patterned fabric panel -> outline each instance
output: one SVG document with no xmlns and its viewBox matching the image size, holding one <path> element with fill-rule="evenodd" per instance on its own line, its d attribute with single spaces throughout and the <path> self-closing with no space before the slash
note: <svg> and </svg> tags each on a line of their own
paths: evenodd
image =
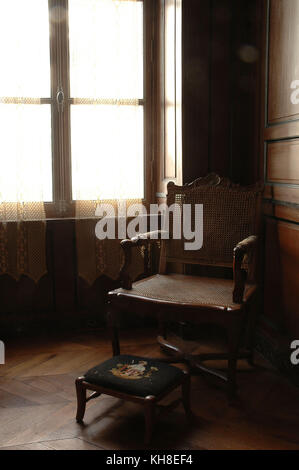
<svg viewBox="0 0 299 470">
<path fill-rule="evenodd" d="M 148 395 L 152 395 L 156 396 L 162 393 L 166 388 L 171 386 L 181 378 L 183 373 L 179 368 L 151 359 L 143 357 L 128 355 L 118 355 L 90 369 L 85 375 L 85 380 L 91 384 L 95 384 L 121 392 L 144 397 Z"/>
</svg>

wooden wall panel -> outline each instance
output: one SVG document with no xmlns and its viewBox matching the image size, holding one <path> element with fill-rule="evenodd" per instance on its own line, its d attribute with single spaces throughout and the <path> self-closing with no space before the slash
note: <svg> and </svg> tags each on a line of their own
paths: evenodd
<svg viewBox="0 0 299 470">
<path fill-rule="evenodd" d="M 299 277 L 298 273 L 299 263 L 299 226 L 294 224 L 285 223 L 280 221 L 277 225 L 278 230 L 279 250 L 281 269 L 282 295 L 284 310 L 284 321 L 285 331 L 295 339 L 299 338 L 299 307 L 298 303 L 299 297 Z"/>
<path fill-rule="evenodd" d="M 231 135 L 230 131 L 232 115 L 233 90 L 231 81 L 232 77 L 231 69 L 232 61 L 232 22 L 233 16 L 231 0 L 215 0 L 213 3 L 211 27 L 212 29 L 211 35 L 210 80 L 210 131 L 209 154 L 209 168 L 221 175 L 228 175 L 231 171 Z"/>
<path fill-rule="evenodd" d="M 297 224 L 299 223 L 299 212 L 297 207 L 289 206 L 282 202 L 282 203 L 276 202 L 278 203 L 273 203 L 266 201 L 263 205 L 263 210 L 264 214 L 268 217 L 274 218 L 274 220 L 280 220 Z"/>
<path fill-rule="evenodd" d="M 260 179 L 259 164 L 259 134 L 260 130 L 258 124 L 260 116 L 260 61 L 262 56 L 261 37 L 262 11 L 262 2 L 258 0 L 233 0 L 233 8 L 232 55 L 232 67 L 231 76 L 232 98 L 231 123 L 231 176 L 234 182 L 245 184 L 251 184 Z"/>
<path fill-rule="evenodd" d="M 294 139 L 290 140 L 273 142 L 268 143 L 267 148 L 267 182 L 277 182 L 289 184 L 299 184 L 299 139 Z"/>
<path fill-rule="evenodd" d="M 271 218 L 266 220 L 265 233 L 265 238 L 266 240 L 264 252 L 265 259 L 264 286 L 264 303 L 265 321 L 274 329 L 283 330 L 283 315 L 282 317 L 283 306 L 281 270 L 280 245 L 278 236 L 277 221 Z"/>
<path fill-rule="evenodd" d="M 299 73 L 299 2 L 295 0 L 263 0 L 264 12 L 263 18 L 264 28 L 263 42 L 264 50 L 264 63 L 262 69 L 262 90 L 265 94 L 262 104 L 261 133 L 261 168 L 264 172 L 265 184 L 264 198 L 265 234 L 264 298 L 264 312 L 261 324 L 271 325 L 273 336 L 281 338 L 281 344 L 288 343 L 299 335 L 299 174 L 299 121 L 299 105 L 292 105 L 290 98 L 291 90 L 290 85 Z"/>
<path fill-rule="evenodd" d="M 290 87 L 292 82 L 299 79 L 298 59 L 299 53 L 299 25 L 298 21 L 299 13 L 299 4 L 298 0 L 271 0 L 270 5 L 269 44 L 269 71 L 268 94 L 268 123 L 291 120 L 298 118 L 299 109 L 298 104 L 292 104 L 290 97 L 292 91 Z"/>
<path fill-rule="evenodd" d="M 281 335 L 291 335 L 294 339 L 299 337 L 299 324 L 298 320 L 299 310 L 298 302 L 299 282 L 298 270 L 299 260 L 299 226 L 281 221 L 277 221 L 272 219 L 267 222 L 266 240 L 267 238 L 266 251 L 265 284 L 265 311 L 267 315 L 267 320 L 271 322 L 273 327 L 277 329 Z"/>
<path fill-rule="evenodd" d="M 271 199 L 275 201 L 281 201 L 292 204 L 299 205 L 299 187 L 295 186 L 277 185 L 266 184 L 264 191 L 264 197 L 267 199 Z"/>
<path fill-rule="evenodd" d="M 183 3 L 183 125 L 183 181 L 187 183 L 212 171 L 231 178 L 236 182 L 246 184 L 255 182 L 259 176 L 259 128 L 257 124 L 260 112 L 259 95 L 261 46 L 260 41 L 261 13 L 261 0 L 202 0 L 188 0 Z"/>
<path fill-rule="evenodd" d="M 182 21 L 183 42 L 182 46 L 183 74 L 182 107 L 183 106 L 182 126 L 183 136 L 183 176 L 184 182 L 189 182 L 199 176 L 207 174 L 209 170 L 209 163 L 208 159 L 209 149 L 209 133 L 210 123 L 209 119 L 210 107 L 210 63 L 211 29 L 211 20 L 212 16 L 210 0 L 188 0 L 183 2 Z"/>
</svg>

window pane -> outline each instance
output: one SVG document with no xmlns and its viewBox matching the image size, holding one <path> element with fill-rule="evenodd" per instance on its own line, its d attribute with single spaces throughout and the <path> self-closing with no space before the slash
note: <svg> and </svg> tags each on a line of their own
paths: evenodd
<svg viewBox="0 0 299 470">
<path fill-rule="evenodd" d="M 87 0 L 69 0 L 70 65 L 71 87 L 71 96 L 90 98 L 94 97 L 113 98 L 143 98 L 143 1 Z"/>
<path fill-rule="evenodd" d="M 51 118 L 50 105 L 26 105 L 0 104 L 0 127 L 1 131 L 0 146 L 0 201 L 14 202 L 18 201 L 31 202 L 52 200 L 52 184 L 51 137 Z"/>
<path fill-rule="evenodd" d="M 0 50 L 1 64 L 0 87 L 0 96 L 23 97 L 46 97 L 50 96 L 50 69 L 49 46 L 49 29 L 48 0 L 0 0 Z"/>
<path fill-rule="evenodd" d="M 79 105 L 71 107 L 72 157 L 73 199 L 78 200 L 116 199 L 144 198 L 143 166 L 143 106 Z"/>
</svg>

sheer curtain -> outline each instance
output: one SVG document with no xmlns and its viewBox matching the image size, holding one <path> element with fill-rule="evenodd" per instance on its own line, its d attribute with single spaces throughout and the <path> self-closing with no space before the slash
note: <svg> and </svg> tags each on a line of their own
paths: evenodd
<svg viewBox="0 0 299 470">
<path fill-rule="evenodd" d="M 69 0 L 70 73 L 71 95 L 72 99 L 71 112 L 72 179 L 73 197 L 77 202 L 76 217 L 94 215 L 94 210 L 97 202 L 104 200 L 142 199 L 144 190 L 144 158 L 143 59 L 143 2 L 135 0 Z M 95 201 L 87 204 L 81 201 Z"/>
<path fill-rule="evenodd" d="M 114 207 L 116 216 L 118 203 L 125 207 L 133 201 L 141 201 L 144 196 L 144 135 L 143 46 L 143 2 L 136 0 L 69 0 L 70 75 L 72 172 L 73 198 L 76 202 L 76 232 L 79 275 L 91 284 L 98 277 L 104 274 L 113 279 L 117 279 L 123 260 L 119 240 L 98 240 L 95 236 L 95 211 L 98 203 L 111 203 Z M 139 252 L 135 259 L 135 275 L 143 271 L 143 260 Z"/>
<path fill-rule="evenodd" d="M 69 0 L 70 97 L 71 117 L 72 198 L 76 201 L 76 218 L 94 217 L 97 203 L 103 200 L 138 200 L 144 197 L 144 108 L 143 81 L 143 2 L 136 0 Z M 0 272 L 13 271 L 8 265 L 13 258 L 15 277 L 29 270 L 30 258 L 28 250 L 34 247 L 34 243 L 28 232 L 29 227 L 36 228 L 38 223 L 45 220 L 44 202 L 52 202 L 51 86 L 50 82 L 49 19 L 48 0 L 0 0 L 0 51 L 1 63 L 0 86 L 0 259 L 4 260 L 0 267 Z M 97 259 L 102 270 L 106 262 L 100 252 L 105 253 L 104 246 L 93 240 L 97 245 Z M 44 223 L 40 228 L 40 237 L 44 238 Z M 15 223 L 16 232 L 8 232 Z"/>
<path fill-rule="evenodd" d="M 43 201 L 52 201 L 52 166 L 51 143 L 51 112 L 49 103 L 42 103 L 42 98 L 50 98 L 50 70 L 48 0 L 11 0 L 0 4 L 0 50 L 1 64 L 0 87 L 0 160 L 1 169 L 0 176 L 0 221 L 41 219 L 45 217 Z"/>
<path fill-rule="evenodd" d="M 37 282 L 46 271 L 45 248 L 45 214 L 43 201 L 52 201 L 51 113 L 49 97 L 50 93 L 49 21 L 47 0 L 10 0 L 0 2 L 0 51 L 1 63 L 0 86 L 0 259 L 0 273 L 10 275 L 17 279 L 26 274 Z"/>
<path fill-rule="evenodd" d="M 51 155 L 51 117 L 50 110 L 43 105 L 39 106 L 32 104 L 32 98 L 29 104 L 21 103 L 17 104 L 14 98 L 10 104 L 0 104 L 0 163 L 1 167 L 0 178 L 0 221 L 41 220 L 45 218 L 44 201 L 52 200 Z"/>
</svg>

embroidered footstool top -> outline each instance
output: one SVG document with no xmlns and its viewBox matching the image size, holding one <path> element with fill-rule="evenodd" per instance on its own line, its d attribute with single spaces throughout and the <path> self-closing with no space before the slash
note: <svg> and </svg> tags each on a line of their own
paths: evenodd
<svg viewBox="0 0 299 470">
<path fill-rule="evenodd" d="M 156 396 L 162 393 L 164 390 L 173 385 L 182 377 L 183 373 L 181 369 L 160 361 L 143 357 L 130 355 L 119 355 L 99 364 L 88 371 L 84 376 L 86 382 L 126 393 L 144 397 L 148 395 L 152 395 Z"/>
</svg>

